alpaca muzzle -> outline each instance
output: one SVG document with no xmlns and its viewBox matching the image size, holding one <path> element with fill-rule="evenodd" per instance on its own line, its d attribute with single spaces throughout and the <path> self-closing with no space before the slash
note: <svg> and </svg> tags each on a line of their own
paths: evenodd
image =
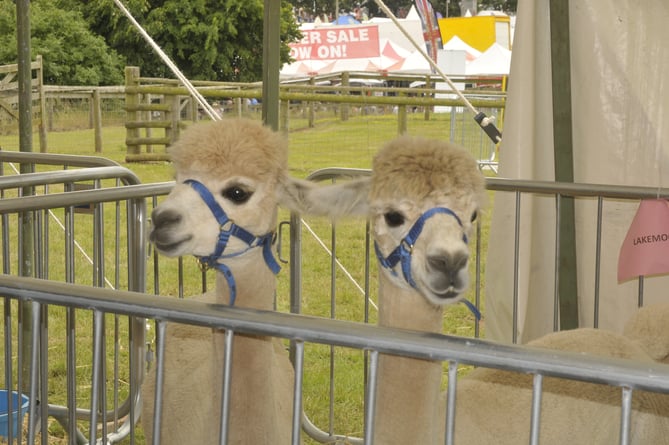
<svg viewBox="0 0 669 445">
<path fill-rule="evenodd" d="M 396 248 L 386 257 L 384 257 L 375 241 L 375 252 L 380 265 L 387 270 L 394 276 L 398 276 L 395 267 L 399 264 L 405 281 L 413 288 L 420 291 L 412 275 L 411 268 L 411 261 L 413 253 L 413 248 L 422 232 L 425 224 L 428 219 L 437 214 L 445 214 L 454 217 L 460 228 L 464 228 L 461 219 L 451 209 L 444 207 L 436 207 L 426 211 L 418 218 L 409 231 Z M 428 258 L 428 267 L 439 269 L 448 269 L 447 273 L 442 275 L 448 283 L 442 294 L 445 299 L 456 298 L 461 292 L 456 290 L 461 286 L 454 286 L 461 283 L 460 275 L 462 270 L 461 264 L 467 264 L 468 254 L 447 258 L 443 256 Z M 477 308 L 465 298 L 463 301 L 479 320 L 481 315 Z M 463 229 L 462 241 L 468 245 L 468 239 Z"/>
</svg>

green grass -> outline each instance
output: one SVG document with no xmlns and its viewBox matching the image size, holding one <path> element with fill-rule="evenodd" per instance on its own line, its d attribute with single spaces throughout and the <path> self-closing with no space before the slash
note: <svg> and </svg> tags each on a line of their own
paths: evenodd
<svg viewBox="0 0 669 445">
<path fill-rule="evenodd" d="M 397 119 L 395 115 L 353 117 L 346 123 L 324 111 L 315 128 L 308 128 L 304 120 L 291 119 L 289 168 L 292 175 L 303 177 L 320 168 L 336 166 L 341 167 L 369 168 L 374 154 L 383 144 L 397 135 Z M 353 283 L 338 268 L 336 272 L 334 307 L 330 298 L 330 258 L 313 237 L 303 231 L 303 294 L 302 309 L 305 314 L 355 321 L 365 321 L 363 296 Z M 121 127 L 104 127 L 102 153 L 93 153 L 94 139 L 93 129 L 48 133 L 49 152 L 85 155 L 98 155 L 115 160 L 131 170 L 145 183 L 168 181 L 172 179 L 172 166 L 167 162 L 125 164 L 125 130 Z M 364 354 L 360 351 L 336 347 L 333 362 L 335 371 L 334 390 L 334 431 L 339 434 L 362 435 L 364 384 L 363 368 Z M 305 360 L 305 410 L 314 423 L 326 431 L 329 427 L 330 347 L 307 344 Z M 364 278 L 365 223 L 346 220 L 336 226 L 337 257 L 362 287 Z M 64 405 L 65 381 L 64 347 L 65 311 L 61 308 L 50 308 L 50 333 L 49 389 L 53 400 Z M 82 345 L 78 351 L 77 374 L 79 404 L 84 407 L 88 403 L 90 379 L 90 351 L 91 325 L 90 314 L 77 315 L 77 335 Z M 408 133 L 448 139 L 448 115 L 436 115 L 427 123 L 422 114 L 409 115 Z M 446 308 L 443 332 L 456 335 L 473 336 L 474 318 L 463 304 Z M 161 259 L 160 295 L 177 296 L 177 260 Z M 277 291 L 279 310 L 288 311 L 290 265 L 285 265 L 278 278 Z M 197 293 L 201 276 L 194 262 L 187 257 L 184 261 L 187 295 Z M 92 251 L 92 229 L 87 228 L 90 215 L 77 216 L 77 239 L 86 251 Z M 307 223 L 329 247 L 332 228 L 327 221 L 317 218 L 306 218 Z M 76 254 L 76 282 L 90 285 L 91 268 L 82 255 Z M 17 150 L 18 144 L 16 135 L 1 135 L 0 144 L 4 149 Z M 50 271 L 52 278 L 63 281 L 64 272 L 63 261 L 55 260 Z M 376 261 L 371 261 L 370 293 L 376 302 Z M 489 216 L 483 213 L 483 253 L 487 247 Z M 283 256 L 288 257 L 288 232 L 284 233 Z M 55 225 L 51 227 L 55 240 L 63 236 Z M 376 323 L 376 312 L 373 308 L 368 316 L 371 323 Z M 121 369 L 125 369 L 127 350 L 121 354 Z M 280 211 L 280 220 L 288 220 L 288 212 Z M 148 284 L 153 281 L 153 272 L 149 266 Z M 104 211 L 106 220 L 113 218 L 113 212 Z M 107 325 L 113 327 L 114 317 L 109 315 Z M 52 434 L 63 435 L 54 424 Z M 108 262 L 114 262 L 113 254 L 109 253 Z M 119 287 L 126 286 L 123 275 Z M 122 386 L 122 393 L 127 392 L 127 386 Z M 127 375 L 120 376 L 127 384 Z M 473 301 L 473 289 L 468 297 Z M 61 210 L 56 215 L 63 218 Z M 61 254 L 54 252 L 54 258 Z"/>
</svg>

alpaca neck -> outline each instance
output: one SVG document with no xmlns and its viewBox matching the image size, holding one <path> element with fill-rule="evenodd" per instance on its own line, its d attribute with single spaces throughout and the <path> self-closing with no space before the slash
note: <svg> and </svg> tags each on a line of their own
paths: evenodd
<svg viewBox="0 0 669 445">
<path fill-rule="evenodd" d="M 440 443 L 436 440 L 439 429 L 437 413 L 440 405 L 439 399 L 442 369 L 442 363 L 381 354 L 379 358 L 375 429 L 376 443 L 381 443 L 385 445 L 415 443 L 425 444 Z M 429 303 L 416 291 L 397 287 L 381 272 L 379 287 L 379 324 L 383 326 L 431 332 L 441 332 L 443 310 Z"/>
<path fill-rule="evenodd" d="M 275 347 L 271 337 L 237 334 L 233 338 L 232 355 L 232 373 L 230 403 L 232 408 L 230 423 L 230 443 L 272 443 L 275 437 L 268 437 L 268 432 L 276 432 L 279 427 L 276 409 L 277 400 L 276 389 L 277 385 Z M 237 288 L 235 307 L 265 310 L 273 310 L 276 279 L 265 263 L 261 248 L 249 250 L 246 254 L 226 263 L 232 272 Z M 225 304 L 229 304 L 230 288 L 225 277 L 217 273 L 217 300 Z M 224 349 L 224 337 L 221 331 L 216 337 L 216 348 L 220 357 Z M 221 356 L 216 366 L 222 366 Z M 262 419 L 260 424 L 254 423 Z"/>
<path fill-rule="evenodd" d="M 387 277 L 385 273 L 381 273 L 379 283 L 379 309 L 378 324 L 382 326 L 439 333 L 443 331 L 443 309 L 430 303 L 415 290 L 398 287 Z"/>
<path fill-rule="evenodd" d="M 261 248 L 254 248 L 226 263 L 232 273 L 237 289 L 235 306 L 254 309 L 269 310 L 274 310 L 274 295 L 276 287 L 276 278 L 264 261 Z M 230 304 L 230 290 L 228 282 L 220 271 L 216 275 L 216 285 L 217 301 L 223 304 Z"/>
</svg>

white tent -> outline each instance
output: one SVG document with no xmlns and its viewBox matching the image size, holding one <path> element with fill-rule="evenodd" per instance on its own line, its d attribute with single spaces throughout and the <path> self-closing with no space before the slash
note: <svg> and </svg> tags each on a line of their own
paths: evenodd
<svg viewBox="0 0 669 445">
<path fill-rule="evenodd" d="M 467 60 L 470 61 L 475 59 L 479 57 L 482 53 L 478 50 L 469 45 L 465 42 L 458 36 L 453 36 L 450 40 L 443 45 L 443 50 L 465 51 Z"/>
<path fill-rule="evenodd" d="M 292 45 L 295 62 L 284 65 L 280 73 L 282 77 L 302 76 L 342 71 L 380 71 L 426 73 L 430 73 L 430 66 L 415 49 L 409 40 L 389 18 L 374 18 L 359 25 L 344 26 L 322 25 L 311 23 L 303 24 L 300 28 L 306 36 L 299 44 Z M 413 6 L 406 19 L 399 21 L 413 39 L 423 43 L 423 33 L 420 19 Z M 344 47 L 357 45 L 362 48 L 365 44 L 357 40 L 356 30 L 369 30 L 369 39 L 367 43 L 365 56 L 361 56 L 360 52 L 353 54 Z M 349 41 L 331 42 L 326 41 L 331 34 L 322 34 L 327 32 L 342 33 L 345 37 L 349 31 L 353 33 Z M 332 57 L 326 56 L 329 47 Z M 344 50 L 335 52 L 338 46 Z M 370 45 L 376 45 L 373 52 Z"/>
<path fill-rule="evenodd" d="M 506 49 L 496 42 L 495 42 L 477 58 L 468 62 L 466 68 L 466 75 L 508 75 L 510 70 L 511 62 L 511 51 Z"/>
<path fill-rule="evenodd" d="M 641 4 L 635 0 L 583 0 L 570 3 L 570 29 L 574 182 L 667 187 L 669 182 L 669 83 L 666 76 L 669 71 L 669 10 L 666 0 L 650 0 Z M 514 284 L 513 270 L 507 266 L 514 253 L 514 240 L 509 235 L 514 223 L 515 196 L 498 193 L 494 203 L 487 261 L 485 301 L 486 337 L 510 342 L 514 288 L 518 291 L 518 340 L 523 343 L 552 330 L 555 264 L 552 253 L 543 247 L 555 241 L 554 226 L 556 200 L 538 196 L 524 199 L 521 211 L 523 220 L 518 283 Z M 500 148 L 499 174 L 504 178 L 554 180 L 553 121 L 551 83 L 549 0 L 520 0 L 502 142 Z M 634 281 L 617 284 L 618 253 L 637 208 L 636 204 L 614 203 L 604 207 L 601 261 L 599 327 L 619 331 L 637 306 L 638 284 Z M 595 275 L 594 255 L 596 206 L 576 205 L 577 290 L 580 326 L 593 326 Z M 655 276 L 644 279 L 644 304 L 667 301 L 669 285 L 669 276 Z"/>
</svg>

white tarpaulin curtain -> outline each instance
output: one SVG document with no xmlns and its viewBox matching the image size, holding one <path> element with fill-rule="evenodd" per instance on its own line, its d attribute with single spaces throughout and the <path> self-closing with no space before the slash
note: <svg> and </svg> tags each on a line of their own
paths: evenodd
<svg viewBox="0 0 669 445">
<path fill-rule="evenodd" d="M 571 0 L 570 20 L 574 171 L 574 182 L 669 187 L 669 2 L 665 0 Z M 549 0 L 520 0 L 516 25 L 507 106 L 500 153 L 499 176 L 508 178 L 554 180 L 550 54 Z M 523 197 L 518 290 L 519 294 L 518 342 L 523 343 L 553 330 L 554 285 L 555 201 L 553 197 Z M 515 195 L 498 193 L 494 201 L 486 273 L 486 337 L 507 342 L 512 339 L 513 273 L 510 265 L 514 250 Z M 637 306 L 638 284 L 636 280 L 617 284 L 618 253 L 639 203 L 606 202 L 603 211 L 603 227 L 599 327 L 618 331 Z M 595 237 L 596 203 L 576 201 L 577 268 L 580 326 L 593 326 L 595 276 Z M 644 304 L 669 300 L 669 276 L 647 277 L 644 283 Z"/>
</svg>

